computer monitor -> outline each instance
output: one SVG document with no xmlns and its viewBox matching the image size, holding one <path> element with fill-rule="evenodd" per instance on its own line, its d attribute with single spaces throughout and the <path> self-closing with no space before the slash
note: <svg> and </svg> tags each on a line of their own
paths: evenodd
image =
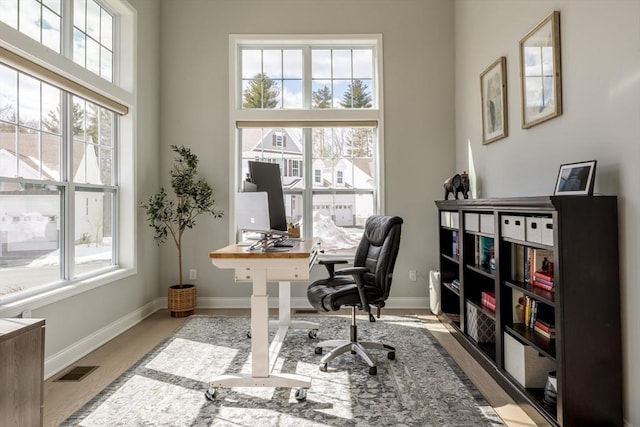
<svg viewBox="0 0 640 427">
<path fill-rule="evenodd" d="M 256 191 L 261 192 L 266 192 L 268 196 L 269 213 L 271 230 L 287 232 L 287 224 L 280 169 L 279 165 L 275 163 L 248 161 L 249 171 L 249 177 L 252 183 L 256 185 Z"/>
</svg>

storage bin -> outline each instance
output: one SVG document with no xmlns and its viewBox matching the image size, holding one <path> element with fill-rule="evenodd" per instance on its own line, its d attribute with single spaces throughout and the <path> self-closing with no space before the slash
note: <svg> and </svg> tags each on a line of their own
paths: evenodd
<svg viewBox="0 0 640 427">
<path fill-rule="evenodd" d="M 481 214 L 480 217 L 480 231 L 483 233 L 489 234 L 493 235 L 495 233 L 494 220 L 494 215 L 490 214 Z"/>
<path fill-rule="evenodd" d="M 553 246 L 554 242 L 553 230 L 554 226 L 553 225 L 553 218 L 542 218 L 541 223 L 541 243 L 546 245 Z"/>
<path fill-rule="evenodd" d="M 458 229 L 459 227 L 459 213 L 457 212 L 451 212 L 451 223 L 450 227 L 453 228 Z"/>
<path fill-rule="evenodd" d="M 475 305 L 466 302 L 466 316 L 467 314 L 466 325 L 467 333 L 472 339 L 478 343 L 495 343 L 495 324 L 494 319 L 484 314 L 477 309 Z"/>
<path fill-rule="evenodd" d="M 526 241 L 536 243 L 541 243 L 541 238 L 542 218 L 536 217 L 527 217 L 525 221 L 526 225 L 526 231 L 525 235 Z"/>
<path fill-rule="evenodd" d="M 530 346 L 522 343 L 508 333 L 504 332 L 504 344 L 505 370 L 510 374 L 523 386 L 527 388 L 543 388 L 546 384 L 548 373 L 556 370 L 556 365 L 554 361 L 540 354 Z"/>
<path fill-rule="evenodd" d="M 441 211 L 441 216 L 440 223 L 442 227 L 451 227 L 451 212 L 449 211 Z"/>
<path fill-rule="evenodd" d="M 475 213 L 465 213 L 465 230 L 470 231 L 478 232 L 480 230 L 479 225 L 479 214 Z"/>
<path fill-rule="evenodd" d="M 502 237 L 506 238 L 510 238 L 525 241 L 525 218 L 522 216 L 515 216 L 505 215 L 501 217 L 501 229 Z"/>
</svg>

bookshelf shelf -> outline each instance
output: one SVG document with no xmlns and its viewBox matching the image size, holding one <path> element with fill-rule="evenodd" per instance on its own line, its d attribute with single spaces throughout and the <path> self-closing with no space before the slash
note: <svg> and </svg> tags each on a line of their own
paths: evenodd
<svg viewBox="0 0 640 427">
<path fill-rule="evenodd" d="M 454 334 L 472 355 L 516 400 L 527 402 L 551 424 L 561 426 L 586 425 L 622 425 L 622 374 L 617 206 L 616 196 L 549 196 L 539 197 L 438 201 L 440 266 L 442 281 L 441 306 L 446 315 L 442 318 L 460 333 Z M 507 369 L 514 369 L 513 359 L 521 349 L 525 353 L 546 359 L 542 372 L 532 364 L 526 374 L 535 377 L 533 381 L 526 380 Z M 544 403 L 544 384 L 550 366 L 557 374 L 557 398 L 555 406 Z M 493 321 L 482 332 L 484 341 L 478 344 L 478 321 L 483 315 Z M 496 309 L 493 313 L 482 305 L 487 292 L 494 293 Z M 554 339 L 543 335 L 550 326 L 555 328 Z M 454 278 L 460 282 L 459 290 L 450 285 Z M 520 366 L 528 364 L 526 356 Z"/>
</svg>

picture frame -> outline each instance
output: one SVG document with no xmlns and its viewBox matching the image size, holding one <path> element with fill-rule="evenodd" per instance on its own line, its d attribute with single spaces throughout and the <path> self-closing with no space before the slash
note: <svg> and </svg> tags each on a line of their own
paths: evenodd
<svg viewBox="0 0 640 427">
<path fill-rule="evenodd" d="M 522 128 L 529 128 L 556 117 L 562 115 L 562 83 L 561 60 L 560 21 L 560 11 L 553 11 L 520 40 L 520 63 L 522 106 Z"/>
<path fill-rule="evenodd" d="M 482 141 L 484 145 L 488 144 L 508 136 L 508 115 L 506 75 L 506 57 L 502 56 L 483 71 L 480 76 L 482 112 Z"/>
<path fill-rule="evenodd" d="M 564 164 L 560 166 L 555 188 L 554 195 L 592 195 L 594 186 L 596 165 L 596 159 L 590 161 L 586 161 L 574 163 Z"/>
</svg>

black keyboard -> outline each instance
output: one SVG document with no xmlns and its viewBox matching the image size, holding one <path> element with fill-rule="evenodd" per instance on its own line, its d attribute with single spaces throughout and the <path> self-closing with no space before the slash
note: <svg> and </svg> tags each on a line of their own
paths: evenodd
<svg viewBox="0 0 640 427">
<path fill-rule="evenodd" d="M 273 246 L 276 247 L 291 247 L 295 246 L 296 243 L 297 245 L 297 240 L 287 239 L 276 242 Z"/>
</svg>

